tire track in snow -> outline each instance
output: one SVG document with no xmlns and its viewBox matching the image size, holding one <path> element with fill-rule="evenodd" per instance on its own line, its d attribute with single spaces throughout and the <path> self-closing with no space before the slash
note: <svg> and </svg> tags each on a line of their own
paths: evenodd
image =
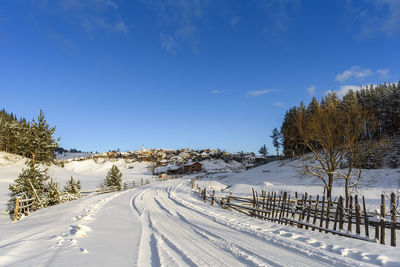
<svg viewBox="0 0 400 267">
<path fill-rule="evenodd" d="M 164 251 L 174 251 L 168 255 L 171 259 L 172 256 L 176 262 L 184 262 L 188 265 L 204 265 L 227 266 L 238 266 L 242 265 L 231 254 L 221 250 L 216 246 L 197 234 L 192 228 L 185 223 L 177 220 L 175 216 L 167 213 L 155 202 L 155 198 L 158 192 L 148 192 L 140 198 L 146 211 L 149 215 L 148 220 L 148 224 L 144 220 L 143 235 L 139 251 L 139 262 L 145 265 L 151 263 L 150 255 L 153 248 L 149 244 L 149 240 L 150 232 L 158 233 L 167 246 L 162 249 Z M 152 244 L 152 246 L 161 246 L 159 242 L 158 244 Z M 167 261 L 161 258 L 160 262 Z M 179 258 L 175 257 L 179 254 Z"/>
</svg>

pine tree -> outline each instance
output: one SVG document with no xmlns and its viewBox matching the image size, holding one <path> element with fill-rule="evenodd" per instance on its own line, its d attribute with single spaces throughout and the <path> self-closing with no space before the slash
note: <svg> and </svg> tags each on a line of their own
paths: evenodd
<svg viewBox="0 0 400 267">
<path fill-rule="evenodd" d="M 59 204 L 63 202 L 62 193 L 59 188 L 58 183 L 55 182 L 51 179 L 50 183 L 48 183 L 47 188 L 47 195 L 45 199 L 46 206 L 50 206 Z"/>
<path fill-rule="evenodd" d="M 264 157 L 268 154 L 268 150 L 265 144 L 262 146 L 261 147 L 259 150 L 259 153 Z"/>
<path fill-rule="evenodd" d="M 34 188 L 39 198 L 43 197 L 45 193 L 46 188 L 45 183 L 49 177 L 47 174 L 47 169 L 41 170 L 38 164 L 32 161 L 27 162 L 28 168 L 24 169 L 17 179 L 13 181 L 15 182 L 9 185 L 9 190 L 11 191 L 11 195 L 14 196 L 24 195 L 28 198 L 34 197 L 34 193 L 32 187 Z"/>
<path fill-rule="evenodd" d="M 119 190 L 121 190 L 122 174 L 116 165 L 113 165 L 112 167 L 107 174 L 104 184 L 106 186 L 117 186 Z"/>
<path fill-rule="evenodd" d="M 68 181 L 67 182 L 64 188 L 65 191 L 70 194 L 77 195 L 79 196 L 80 195 L 80 191 L 81 187 L 80 182 L 79 180 L 75 181 L 71 175 L 71 179 Z"/>
<path fill-rule="evenodd" d="M 272 132 L 272 135 L 270 137 L 272 138 L 273 142 L 273 146 L 275 147 L 277 154 L 278 157 L 279 155 L 279 149 L 281 145 L 280 138 L 281 140 L 281 135 L 278 129 L 276 128 L 274 128 Z"/>
</svg>

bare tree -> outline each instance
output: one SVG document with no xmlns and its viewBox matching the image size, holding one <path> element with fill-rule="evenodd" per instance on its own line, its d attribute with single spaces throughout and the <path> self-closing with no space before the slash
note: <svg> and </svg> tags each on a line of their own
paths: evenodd
<svg viewBox="0 0 400 267">
<path fill-rule="evenodd" d="M 349 193 L 350 188 L 356 187 L 360 180 L 361 176 L 361 165 L 359 159 L 360 154 L 365 147 L 365 143 L 362 138 L 366 130 L 366 122 L 370 123 L 372 118 L 356 104 L 356 98 L 340 101 L 335 94 L 330 94 L 322 100 L 320 104 L 313 101 L 308 108 L 300 107 L 296 113 L 294 122 L 295 132 L 300 144 L 307 148 L 308 153 L 303 156 L 301 161 L 304 174 L 310 174 L 314 176 L 324 184 L 327 199 L 330 203 L 332 200 L 332 188 L 335 181 L 340 180 L 344 180 L 345 186 L 346 206 L 348 205 Z"/>
</svg>

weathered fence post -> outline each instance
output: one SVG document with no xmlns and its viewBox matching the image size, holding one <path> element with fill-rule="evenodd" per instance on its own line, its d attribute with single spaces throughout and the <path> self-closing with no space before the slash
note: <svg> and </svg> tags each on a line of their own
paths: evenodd
<svg viewBox="0 0 400 267">
<path fill-rule="evenodd" d="M 360 229 L 361 211 L 358 199 L 358 195 L 355 195 L 355 202 L 356 218 L 356 234 L 360 235 Z"/>
<path fill-rule="evenodd" d="M 284 217 L 284 210 L 286 201 L 287 193 L 288 192 L 284 192 L 283 194 L 283 198 L 281 206 L 281 208 L 279 216 L 279 221 L 281 225 L 283 223 L 282 218 L 282 214 Z"/>
<path fill-rule="evenodd" d="M 213 190 L 211 201 L 211 205 L 214 205 L 215 197 L 215 190 Z"/>
<path fill-rule="evenodd" d="M 343 230 L 343 225 L 344 209 L 344 200 L 342 196 L 340 196 L 339 200 L 340 204 L 339 217 L 339 229 L 342 230 Z"/>
<path fill-rule="evenodd" d="M 312 197 L 310 194 L 309 200 L 309 204 L 307 208 L 307 217 L 306 222 L 307 220 L 307 224 L 305 228 L 306 229 L 310 228 L 309 227 L 308 225 L 310 220 L 310 216 L 312 204 Z"/>
<path fill-rule="evenodd" d="M 364 217 L 365 233 L 368 238 L 369 236 L 369 227 L 368 223 L 369 225 L 367 214 L 365 201 L 365 197 L 363 195 L 362 199 L 363 197 L 363 203 Z"/>
<path fill-rule="evenodd" d="M 391 246 L 396 246 L 396 198 L 395 193 L 391 193 L 391 202 L 390 206 L 391 214 Z"/>
<path fill-rule="evenodd" d="M 15 204 L 14 211 L 13 221 L 15 221 L 19 219 L 19 205 L 21 198 L 22 197 L 17 197 L 16 200 Z"/>
<path fill-rule="evenodd" d="M 317 195 L 317 196 L 314 209 L 314 212 L 313 223 L 311 224 L 316 225 L 316 222 L 318 214 L 318 209 L 319 199 L 319 195 Z M 312 229 L 312 231 L 315 231 L 315 226 L 313 226 Z"/>
<path fill-rule="evenodd" d="M 348 232 L 352 233 L 352 217 L 353 201 L 353 196 L 350 196 L 349 202 L 348 205 L 349 208 L 348 213 L 349 213 L 348 216 Z"/>
<path fill-rule="evenodd" d="M 325 202 L 325 195 L 323 195 L 322 205 L 320 217 L 320 221 L 319 228 L 320 226 L 319 232 L 322 232 L 322 229 L 321 229 L 323 225 L 324 208 Z M 329 206 L 329 202 L 328 200 L 328 204 Z"/>
<path fill-rule="evenodd" d="M 380 244 L 385 244 L 385 229 L 386 231 L 385 224 L 385 216 L 386 218 L 385 209 L 385 198 L 384 194 L 381 194 L 381 216 L 380 225 L 381 231 Z"/>
</svg>

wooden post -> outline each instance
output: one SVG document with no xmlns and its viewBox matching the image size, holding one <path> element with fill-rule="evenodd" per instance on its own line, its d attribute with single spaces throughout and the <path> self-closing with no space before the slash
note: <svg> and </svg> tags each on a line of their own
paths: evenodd
<svg viewBox="0 0 400 267">
<path fill-rule="evenodd" d="M 286 216 L 284 217 L 289 218 L 290 206 L 290 194 L 288 194 L 286 206 Z M 288 223 L 287 219 L 286 221 L 285 219 L 285 225 L 289 224 Z"/>
<path fill-rule="evenodd" d="M 349 200 L 348 221 L 348 232 L 352 233 L 352 214 L 353 202 L 353 198 L 351 195 Z"/>
<path fill-rule="evenodd" d="M 355 195 L 355 203 L 356 219 L 356 234 L 360 235 L 360 229 L 361 211 L 358 199 L 358 195 Z"/>
<path fill-rule="evenodd" d="M 279 213 L 280 212 L 279 208 L 280 210 L 280 205 L 282 197 L 282 190 L 279 196 L 278 201 L 276 205 L 276 209 L 274 221 L 275 223 L 278 219 Z"/>
<path fill-rule="evenodd" d="M 253 204 L 252 202 L 253 209 L 256 208 L 256 197 L 255 193 L 254 188 L 252 188 L 253 200 Z M 251 210 L 252 217 L 255 217 L 256 214 L 254 210 L 252 212 Z"/>
<path fill-rule="evenodd" d="M 203 199 L 205 203 L 206 201 L 206 188 L 204 188 L 203 193 Z"/>
<path fill-rule="evenodd" d="M 336 203 L 336 207 L 335 218 L 333 230 L 336 231 L 337 229 L 337 225 L 339 213 L 340 207 L 340 200 Z"/>
<path fill-rule="evenodd" d="M 332 202 L 329 202 L 328 200 L 327 207 L 326 215 L 325 228 L 328 229 L 329 229 L 330 217 L 330 209 L 332 204 L 333 206 Z"/>
<path fill-rule="evenodd" d="M 339 218 L 339 229 L 342 230 L 343 230 L 343 226 L 344 212 L 344 200 L 342 196 L 341 195 L 339 199 L 340 203 Z"/>
<path fill-rule="evenodd" d="M 308 225 L 310 220 L 310 215 L 312 203 L 312 197 L 310 194 L 309 200 L 309 204 L 307 210 L 307 218 L 306 220 Z M 306 225 L 305 229 L 308 229 L 309 227 L 310 226 Z"/>
<path fill-rule="evenodd" d="M 380 244 L 385 244 L 385 229 L 386 231 L 385 224 L 385 216 L 386 218 L 385 209 L 385 198 L 384 194 L 381 194 L 381 218 L 380 225 L 381 231 Z"/>
<path fill-rule="evenodd" d="M 230 190 L 230 195 L 228 197 L 227 201 L 227 205 L 226 206 L 229 211 L 230 209 L 230 205 L 229 204 L 231 203 L 231 199 L 232 193 Z"/>
<path fill-rule="evenodd" d="M 314 209 L 314 215 L 312 224 L 315 225 L 316 225 L 316 222 L 318 214 L 318 209 L 319 199 L 319 195 L 317 195 L 317 196 Z M 312 231 L 315 231 L 315 227 L 312 227 Z"/>
<path fill-rule="evenodd" d="M 270 218 L 270 213 L 271 215 L 270 209 L 271 211 L 270 207 L 271 199 L 271 194 L 272 193 L 268 192 L 267 199 L 266 207 L 266 211 L 268 211 L 268 212 L 265 217 L 265 219 Z"/>
<path fill-rule="evenodd" d="M 274 221 L 275 208 L 276 202 L 276 192 L 274 192 L 273 195 L 273 199 L 271 203 L 272 205 L 271 218 L 272 220 L 270 221 Z"/>
<path fill-rule="evenodd" d="M 307 199 L 307 193 L 306 191 L 302 198 L 301 211 L 301 213 L 299 215 L 299 222 L 303 222 L 305 214 L 305 208 L 306 204 L 305 206 Z M 298 224 L 298 227 L 302 229 L 303 228 L 303 224 Z"/>
<path fill-rule="evenodd" d="M 213 190 L 211 202 L 211 205 L 214 205 L 215 197 L 215 190 Z"/>
<path fill-rule="evenodd" d="M 390 206 L 391 214 L 391 246 L 396 246 L 396 198 L 395 193 L 391 193 L 391 202 Z"/>
<path fill-rule="evenodd" d="M 262 191 L 262 210 L 265 210 L 266 208 L 266 193 L 263 189 Z M 266 213 L 264 212 L 262 212 L 261 215 L 264 220 L 266 216 Z"/>
<path fill-rule="evenodd" d="M 366 208 L 365 199 L 363 195 L 362 199 L 363 197 L 363 203 L 364 217 L 365 233 L 368 238 L 369 236 L 369 225 Z"/>
<path fill-rule="evenodd" d="M 28 179 L 30 186 L 33 192 L 35 198 L 39 203 L 41 207 L 42 208 L 43 208 L 43 204 L 42 204 L 40 199 L 37 194 L 36 190 L 33 186 L 33 185 L 30 180 L 31 179 Z"/>
<path fill-rule="evenodd" d="M 13 221 L 19 220 L 19 205 L 21 197 L 17 197 L 16 200 L 14 210 Z"/>
<path fill-rule="evenodd" d="M 284 212 L 285 205 L 287 194 L 287 192 L 284 192 L 283 195 L 282 203 L 281 205 L 281 209 L 279 215 L 279 220 L 278 220 L 281 224 L 283 223 L 282 219 L 282 215 Z"/>
<path fill-rule="evenodd" d="M 319 227 L 322 228 L 323 224 L 324 209 L 325 201 L 325 195 L 323 195 L 322 205 L 320 217 L 320 222 Z M 320 230 L 319 228 L 319 232 L 322 232 L 321 228 Z M 328 204 L 329 206 L 329 202 L 328 200 Z M 327 219 L 329 219 L 328 217 Z"/>
<path fill-rule="evenodd" d="M 294 225 L 294 222 L 293 222 L 295 218 L 297 202 L 298 201 L 297 197 L 298 195 L 296 191 L 295 193 L 294 204 L 292 210 L 291 220 L 293 220 L 290 223 L 290 224 L 293 228 Z"/>
</svg>

